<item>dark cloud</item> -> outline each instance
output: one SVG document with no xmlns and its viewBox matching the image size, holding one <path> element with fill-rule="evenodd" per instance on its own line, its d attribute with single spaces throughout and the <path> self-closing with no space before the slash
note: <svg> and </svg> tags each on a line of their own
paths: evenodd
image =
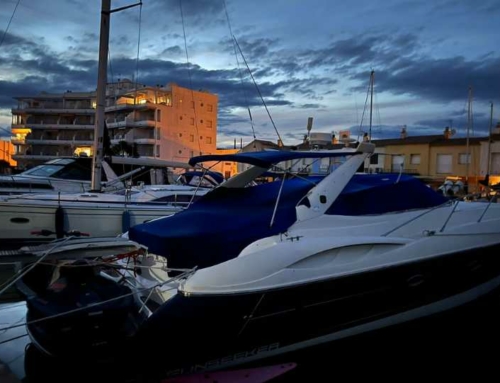
<svg viewBox="0 0 500 383">
<path fill-rule="evenodd" d="M 181 49 L 180 46 L 176 45 L 167 48 L 162 51 L 161 54 L 162 55 L 180 56 L 180 55 L 184 54 L 184 50 Z"/>
<path fill-rule="evenodd" d="M 304 104 L 300 105 L 295 106 L 302 109 L 317 109 L 321 108 L 321 105 L 319 104 Z"/>
</svg>

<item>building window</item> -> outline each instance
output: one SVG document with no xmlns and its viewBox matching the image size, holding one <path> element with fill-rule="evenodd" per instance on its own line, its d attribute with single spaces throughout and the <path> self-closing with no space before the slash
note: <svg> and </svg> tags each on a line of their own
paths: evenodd
<svg viewBox="0 0 500 383">
<path fill-rule="evenodd" d="M 190 135 L 190 142 L 194 142 L 194 135 Z"/>
<path fill-rule="evenodd" d="M 161 137 L 161 131 L 160 127 L 157 127 L 156 132 L 156 138 L 158 141 Z"/>
<path fill-rule="evenodd" d="M 194 118 L 190 118 L 190 125 L 194 125 Z"/>
<path fill-rule="evenodd" d="M 181 133 L 178 134 L 180 138 L 184 135 Z"/>
<path fill-rule="evenodd" d="M 161 110 L 158 109 L 157 112 L 157 121 L 160 122 L 161 122 Z"/>
<path fill-rule="evenodd" d="M 200 136 L 200 140 L 203 140 L 203 136 Z"/>
<path fill-rule="evenodd" d="M 195 106 L 195 102 L 193 101 L 191 101 L 191 108 L 193 108 L 194 110 Z"/>
<path fill-rule="evenodd" d="M 470 153 L 460 153 L 459 156 L 459 164 L 470 164 L 471 162 L 471 160 Z"/>
<path fill-rule="evenodd" d="M 200 123 L 203 124 L 203 120 L 201 118 Z"/>
<path fill-rule="evenodd" d="M 411 154 L 410 159 L 410 164 L 415 165 L 419 165 L 421 162 L 421 155 L 419 154 Z"/>
<path fill-rule="evenodd" d="M 158 145 L 156 145 L 156 157 L 160 157 L 160 146 Z"/>
<path fill-rule="evenodd" d="M 178 118 L 181 120 L 183 120 L 183 117 L 181 116 Z"/>
<path fill-rule="evenodd" d="M 370 164 L 373 165 L 378 165 L 378 155 L 379 154 L 375 153 L 370 156 Z"/>
<path fill-rule="evenodd" d="M 437 154 L 437 160 L 436 173 L 441 174 L 451 174 L 452 172 L 452 158 L 453 158 L 451 154 Z"/>
<path fill-rule="evenodd" d="M 392 156 L 392 160 L 391 165 L 392 163 L 391 171 L 396 172 L 400 172 L 403 170 L 404 162 L 404 157 L 401 155 L 397 155 L 397 154 Z"/>
<path fill-rule="evenodd" d="M 207 120 L 206 123 L 206 127 L 208 128 L 212 128 L 212 122 L 211 120 Z"/>
<path fill-rule="evenodd" d="M 210 137 L 206 137 L 206 144 L 211 144 L 212 142 L 212 138 Z"/>
<path fill-rule="evenodd" d="M 212 112 L 213 110 L 213 106 L 211 104 L 207 104 L 207 111 Z"/>
<path fill-rule="evenodd" d="M 200 105 L 202 108 L 204 106 L 203 102 L 201 102 Z"/>
</svg>

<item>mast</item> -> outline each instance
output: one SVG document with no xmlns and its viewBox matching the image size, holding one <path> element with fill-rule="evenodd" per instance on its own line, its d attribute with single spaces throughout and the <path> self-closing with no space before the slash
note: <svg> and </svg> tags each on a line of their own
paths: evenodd
<svg viewBox="0 0 500 383">
<path fill-rule="evenodd" d="M 493 116 L 493 102 L 490 102 L 490 119 L 488 143 L 487 166 L 486 179 L 488 183 L 487 187 L 488 185 L 489 187 L 489 177 L 491 166 L 491 146 L 492 138 Z"/>
<path fill-rule="evenodd" d="M 106 93 L 109 40 L 111 0 L 102 0 L 101 13 L 100 36 L 98 74 L 96 97 L 95 130 L 94 136 L 94 148 L 93 165 L 91 189 L 98 191 L 101 189 L 101 183 L 103 151 L 103 143 Z"/>
<path fill-rule="evenodd" d="M 106 91 L 109 44 L 110 22 L 110 14 L 137 6 L 143 6 L 141 2 L 111 10 L 111 0 L 102 0 L 101 11 L 100 37 L 98 63 L 98 75 L 96 97 L 95 130 L 94 131 L 94 150 L 92 172 L 91 189 L 97 191 L 101 190 L 102 163 L 103 157 L 103 143 L 104 137 L 105 115 Z"/>
<path fill-rule="evenodd" d="M 371 95 L 370 106 L 370 114 L 369 133 L 369 138 L 368 136 L 369 142 L 371 142 L 371 137 L 372 137 L 371 133 L 372 125 L 372 116 L 373 100 L 373 96 L 374 78 L 374 70 L 371 71 L 370 80 Z"/>
<path fill-rule="evenodd" d="M 468 180 L 469 178 L 469 169 L 471 160 L 470 149 L 469 140 L 471 120 L 472 104 L 471 106 L 472 100 L 472 88 L 470 85 L 469 89 L 468 106 L 468 119 L 467 126 L 466 147 L 466 152 L 467 156 L 466 163 L 466 191 L 468 194 L 469 184 Z"/>
</svg>

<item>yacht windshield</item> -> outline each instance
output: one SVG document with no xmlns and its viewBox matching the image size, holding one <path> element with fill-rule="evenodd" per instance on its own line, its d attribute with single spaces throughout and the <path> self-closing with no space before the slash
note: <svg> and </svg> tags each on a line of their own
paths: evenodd
<svg viewBox="0 0 500 383">
<path fill-rule="evenodd" d="M 91 181 L 91 163 L 89 158 L 86 162 L 81 159 L 76 160 L 67 158 L 65 159 L 56 159 L 35 167 L 20 174 L 26 176 L 49 177 L 62 179 L 66 179 L 87 181 Z M 103 174 L 103 179 L 106 180 L 105 174 Z"/>
</svg>

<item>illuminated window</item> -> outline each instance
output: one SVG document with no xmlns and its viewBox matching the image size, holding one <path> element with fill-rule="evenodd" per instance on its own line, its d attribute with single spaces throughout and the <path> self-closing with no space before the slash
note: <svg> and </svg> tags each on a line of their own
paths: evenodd
<svg viewBox="0 0 500 383">
<path fill-rule="evenodd" d="M 81 157 L 91 157 L 93 154 L 92 147 L 85 147 L 81 146 L 83 147 L 77 147 L 74 152 L 74 155 Z"/>
</svg>

